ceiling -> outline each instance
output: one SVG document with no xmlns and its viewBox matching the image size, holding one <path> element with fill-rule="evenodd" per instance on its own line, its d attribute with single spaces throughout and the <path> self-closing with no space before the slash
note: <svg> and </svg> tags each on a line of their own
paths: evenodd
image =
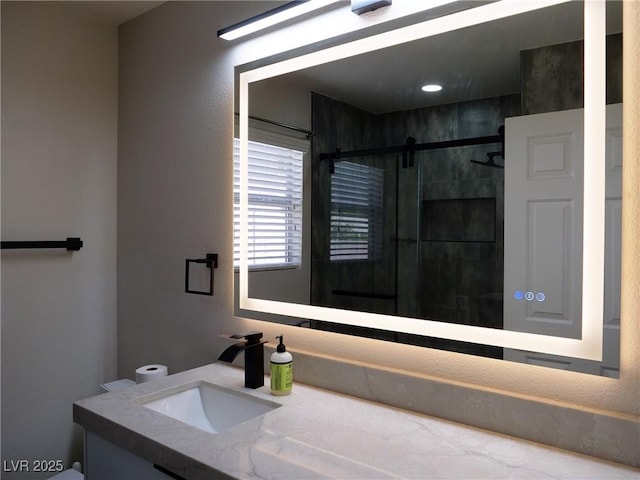
<svg viewBox="0 0 640 480">
<path fill-rule="evenodd" d="M 128 21 L 166 2 L 163 1 L 154 1 L 150 0 L 134 1 L 113 0 L 93 1 L 78 0 L 74 1 L 60 2 L 68 7 L 89 15 L 102 22 L 116 26 Z"/>
</svg>

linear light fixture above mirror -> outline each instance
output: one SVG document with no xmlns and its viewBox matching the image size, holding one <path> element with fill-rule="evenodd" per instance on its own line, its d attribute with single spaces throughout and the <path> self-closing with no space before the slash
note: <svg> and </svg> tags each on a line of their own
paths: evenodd
<svg viewBox="0 0 640 480">
<path fill-rule="evenodd" d="M 217 33 L 218 37 L 228 40 L 234 40 L 244 37 L 306 14 L 335 4 L 347 4 L 346 0 L 298 0 L 292 1 L 219 30 Z M 382 7 L 393 7 L 382 15 L 376 15 L 376 19 L 370 19 L 366 22 L 355 22 L 351 21 L 339 22 L 347 29 L 357 30 L 422 12 L 458 2 L 460 0 L 431 0 L 427 1 L 407 0 L 398 0 L 392 5 L 390 0 L 354 0 L 350 3 L 349 10 L 345 9 L 345 15 L 354 17 L 351 12 L 361 15 L 374 10 L 378 10 Z M 313 39 L 316 41 L 329 38 L 340 33 L 333 32 L 328 36 Z"/>
<path fill-rule="evenodd" d="M 351 11 L 356 14 L 360 15 L 377 9 L 383 7 L 392 5 L 392 0 L 351 0 Z"/>
<path fill-rule="evenodd" d="M 551 6 L 565 2 L 557 0 L 526 2 L 503 0 L 332 47 L 323 49 L 239 73 L 240 113 L 240 282 L 239 301 L 241 309 L 344 324 L 496 346 L 595 360 L 602 359 L 602 336 L 604 241 L 604 195 L 605 41 L 605 1 L 585 1 L 584 22 L 584 86 L 585 133 L 584 138 L 585 165 L 584 208 L 584 228 L 582 287 L 582 334 L 580 339 L 566 338 L 418 319 L 282 302 L 249 297 L 248 289 L 247 234 L 248 229 L 247 164 L 249 85 L 254 82 L 306 68 L 435 35 Z"/>
<path fill-rule="evenodd" d="M 224 28 L 217 32 L 218 37 L 228 40 L 233 40 L 262 30 L 321 8 L 334 3 L 338 3 L 338 0 L 300 0 L 289 2 L 283 5 Z"/>
</svg>

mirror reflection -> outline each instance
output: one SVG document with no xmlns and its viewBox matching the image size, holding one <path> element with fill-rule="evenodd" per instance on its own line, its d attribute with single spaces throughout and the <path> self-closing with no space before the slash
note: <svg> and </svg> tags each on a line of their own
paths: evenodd
<svg viewBox="0 0 640 480">
<path fill-rule="evenodd" d="M 582 218 L 583 53 L 583 2 L 567 3 L 263 80 L 250 85 L 250 251 L 249 296 L 259 298 L 573 338 L 581 338 Z M 300 322 L 302 326 L 611 376 L 618 376 L 621 168 L 621 2 L 607 2 L 607 178 L 604 340 L 605 359 L 594 362 L 311 320 Z M 266 316 L 275 322 L 292 320 Z"/>
</svg>

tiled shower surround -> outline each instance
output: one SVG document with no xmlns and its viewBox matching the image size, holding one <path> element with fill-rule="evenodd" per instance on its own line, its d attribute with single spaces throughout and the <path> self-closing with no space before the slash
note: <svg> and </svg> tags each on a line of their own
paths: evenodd
<svg viewBox="0 0 640 480">
<path fill-rule="evenodd" d="M 459 323 L 501 328 L 502 311 L 503 205 L 504 189 L 503 170 L 476 164 L 470 160 L 486 161 L 488 152 L 499 151 L 502 145 L 496 144 L 416 151 L 413 167 L 402 168 L 402 154 L 396 154 L 348 160 L 385 169 L 384 196 L 385 212 L 383 234 L 384 256 L 372 262 L 360 261 L 325 262 L 329 239 L 325 228 L 313 228 L 312 303 L 426 318 Z M 505 117 L 519 115 L 521 98 L 518 94 L 495 98 L 379 115 L 372 115 L 318 94 L 313 94 L 314 168 L 313 225 L 328 225 L 330 217 L 330 193 L 331 175 L 328 161 L 317 161 L 319 153 L 405 144 L 407 137 L 414 137 L 417 144 L 496 135 Z M 381 293 L 397 298 L 379 299 L 345 295 L 331 296 L 332 290 Z M 353 128 L 354 121 L 366 127 Z M 495 162 L 502 164 L 501 156 Z"/>
</svg>

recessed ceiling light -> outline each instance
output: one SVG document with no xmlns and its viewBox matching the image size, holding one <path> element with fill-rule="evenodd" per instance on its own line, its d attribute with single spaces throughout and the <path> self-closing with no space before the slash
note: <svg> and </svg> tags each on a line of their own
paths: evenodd
<svg viewBox="0 0 640 480">
<path fill-rule="evenodd" d="M 423 86 L 422 85 L 421 89 L 426 92 L 436 92 L 441 91 L 443 87 L 441 85 L 435 84 L 428 84 Z"/>
</svg>

